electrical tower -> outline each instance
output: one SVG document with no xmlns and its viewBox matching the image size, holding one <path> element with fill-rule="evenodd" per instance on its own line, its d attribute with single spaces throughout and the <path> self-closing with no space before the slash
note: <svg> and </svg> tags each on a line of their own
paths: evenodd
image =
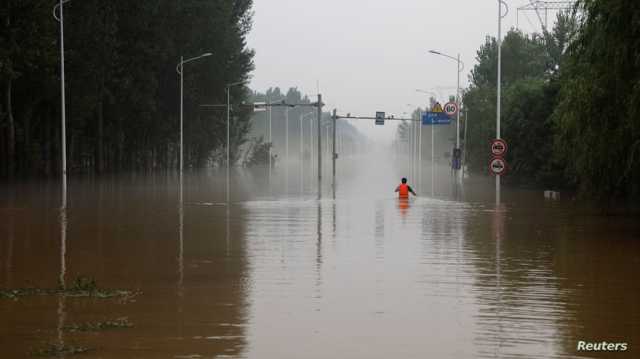
<svg viewBox="0 0 640 359">
<path fill-rule="evenodd" d="M 535 12 L 543 30 L 543 32 L 547 32 L 548 26 L 548 11 L 556 11 L 569 10 L 574 9 L 575 1 L 537 1 L 529 1 L 528 5 L 521 6 L 517 8 L 517 20 L 516 27 L 519 27 L 519 13 L 522 11 L 535 11 Z M 544 13 L 540 14 L 542 10 Z"/>
</svg>

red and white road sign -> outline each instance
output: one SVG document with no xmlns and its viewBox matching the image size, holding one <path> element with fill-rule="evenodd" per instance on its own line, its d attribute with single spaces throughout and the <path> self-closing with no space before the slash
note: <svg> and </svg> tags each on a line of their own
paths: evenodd
<svg viewBox="0 0 640 359">
<path fill-rule="evenodd" d="M 493 156 L 501 157 L 502 156 L 506 153 L 508 148 L 507 144 L 504 140 L 500 139 L 493 139 L 491 143 L 491 152 Z"/>
<path fill-rule="evenodd" d="M 458 110 L 458 105 L 454 102 L 449 102 L 445 104 L 443 108 L 444 112 L 449 116 L 453 116 L 457 114 Z"/>
<path fill-rule="evenodd" d="M 507 167 L 506 161 L 502 158 L 499 157 L 495 157 L 490 160 L 489 166 L 490 172 L 494 175 L 503 175 L 506 173 Z"/>
</svg>

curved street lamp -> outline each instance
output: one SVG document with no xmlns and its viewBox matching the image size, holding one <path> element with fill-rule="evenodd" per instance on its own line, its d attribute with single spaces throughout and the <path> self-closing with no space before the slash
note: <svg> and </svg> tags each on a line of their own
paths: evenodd
<svg viewBox="0 0 640 359">
<path fill-rule="evenodd" d="M 429 50 L 429 53 L 441 56 L 448 58 L 457 62 L 457 80 L 456 103 L 458 109 L 456 117 L 456 150 L 459 151 L 460 147 L 460 74 L 464 68 L 464 63 L 460 59 L 460 55 L 458 52 L 457 58 L 444 53 L 434 50 Z"/>
<path fill-rule="evenodd" d="M 201 58 L 211 56 L 213 53 L 207 52 L 195 57 L 190 58 L 186 60 L 181 56 L 180 61 L 176 67 L 176 71 L 180 77 L 180 178 L 182 181 L 183 165 L 183 97 L 183 68 L 184 64 L 197 60 Z"/>
<path fill-rule="evenodd" d="M 464 69 L 464 63 L 460 59 L 460 54 L 457 55 L 457 57 L 454 57 L 441 52 L 433 50 L 429 50 L 429 54 L 430 53 L 448 58 L 457 62 L 458 65 L 457 76 L 456 104 L 458 107 L 456 123 L 456 148 L 460 147 L 459 139 L 460 141 L 459 129 L 459 125 L 460 113 L 459 109 L 460 105 L 460 74 Z"/>
<path fill-rule="evenodd" d="M 232 83 L 226 85 L 227 101 L 227 118 L 226 151 L 226 202 L 228 206 L 230 197 L 229 193 L 230 183 L 230 176 L 229 172 L 231 163 L 230 162 L 230 91 L 231 87 L 240 85 L 244 85 L 248 82 L 246 80 L 240 81 Z"/>
<path fill-rule="evenodd" d="M 63 5 L 71 0 L 60 0 L 53 8 L 53 16 L 60 24 L 60 45 L 61 57 L 60 61 L 61 75 L 61 141 L 62 163 L 62 207 L 66 209 L 66 204 L 67 198 L 66 194 L 67 188 L 67 172 L 66 149 L 66 109 L 65 90 L 64 41 L 64 28 Z M 58 8 L 59 10 L 59 16 L 55 13 Z"/>
</svg>

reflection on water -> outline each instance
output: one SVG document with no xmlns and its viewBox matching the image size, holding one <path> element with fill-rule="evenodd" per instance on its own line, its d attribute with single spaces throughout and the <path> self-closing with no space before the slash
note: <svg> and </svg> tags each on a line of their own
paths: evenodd
<svg viewBox="0 0 640 359">
<path fill-rule="evenodd" d="M 66 288 L 66 281 L 65 277 L 66 273 L 66 256 L 67 234 L 67 189 L 63 184 L 62 193 L 62 197 L 59 216 L 60 216 L 60 266 L 58 282 L 58 286 L 62 289 Z M 65 346 L 63 330 L 65 323 L 66 313 L 65 309 L 66 305 L 66 296 L 59 294 L 58 298 L 57 319 L 58 317 L 57 330 L 58 345 L 61 349 Z"/>
<path fill-rule="evenodd" d="M 68 282 L 81 275 L 95 278 L 100 287 L 139 289 L 144 293 L 131 303 L 58 296 L 0 300 L 0 342 L 7 357 L 20 357 L 43 342 L 70 343 L 99 348 L 85 358 L 157 357 L 310 358 L 608 358 L 612 354 L 576 352 L 577 340 L 629 343 L 629 350 L 617 357 L 639 357 L 640 285 L 634 278 L 640 261 L 639 225 L 632 218 L 599 216 L 567 202 L 545 202 L 537 192 L 503 189 L 502 205 L 496 209 L 491 179 L 465 182 L 465 188 L 457 188 L 445 169 L 437 171 L 436 183 L 422 183 L 423 188 L 433 187 L 438 196 L 397 200 L 393 191 L 404 170 L 379 156 L 374 167 L 368 159 L 340 159 L 336 187 L 325 186 L 319 196 L 312 168 L 288 170 L 292 190 L 283 189 L 285 171 L 275 170 L 271 180 L 260 171 L 240 171 L 234 175 L 230 205 L 225 204 L 224 178 L 209 173 L 185 176 L 184 182 L 170 176 L 137 176 L 70 182 L 69 202 L 60 207 L 60 193 L 54 184 L 30 184 L 0 190 L 0 231 L 1 287 L 50 287 Z M 95 333 L 69 333 L 62 329 L 67 324 L 109 320 L 127 316 L 135 328 Z"/>
</svg>

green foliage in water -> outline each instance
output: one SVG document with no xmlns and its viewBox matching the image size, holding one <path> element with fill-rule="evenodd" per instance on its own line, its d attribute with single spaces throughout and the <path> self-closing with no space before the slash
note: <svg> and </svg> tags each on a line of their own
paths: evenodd
<svg viewBox="0 0 640 359">
<path fill-rule="evenodd" d="M 104 299 L 113 298 L 128 300 L 138 295 L 142 292 L 129 290 L 115 289 L 106 289 L 98 287 L 94 279 L 83 277 L 77 277 L 74 281 L 71 286 L 60 286 L 57 288 L 36 288 L 0 289 L 0 298 L 16 300 L 21 297 L 41 295 L 63 295 L 69 297 L 88 297 Z"/>
<path fill-rule="evenodd" d="M 124 318 L 116 318 L 118 319 L 108 321 L 91 323 L 73 324 L 68 325 L 63 327 L 64 331 L 75 332 L 90 332 L 108 330 L 113 329 L 117 329 L 130 328 L 134 326 L 126 317 Z"/>
<path fill-rule="evenodd" d="M 73 355 L 86 353 L 94 349 L 91 348 L 66 344 L 51 343 L 47 343 L 44 347 L 34 350 L 31 354 L 38 357 L 64 357 Z"/>
<path fill-rule="evenodd" d="M 258 138 L 253 138 L 250 142 L 243 163 L 244 167 L 268 166 L 269 162 L 270 150 L 273 144 L 265 142 L 262 136 Z M 272 165 L 274 166 L 276 161 L 274 156 L 271 154 L 272 160 Z"/>
</svg>

